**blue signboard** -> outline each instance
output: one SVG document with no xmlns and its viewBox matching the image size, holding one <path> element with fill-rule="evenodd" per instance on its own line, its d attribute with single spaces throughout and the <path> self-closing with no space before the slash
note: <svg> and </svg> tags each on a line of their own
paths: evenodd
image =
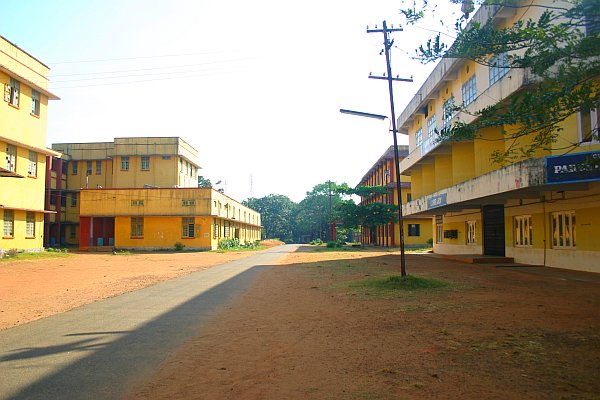
<svg viewBox="0 0 600 400">
<path fill-rule="evenodd" d="M 558 156 L 546 157 L 546 169 L 547 183 L 560 183 L 579 182 L 596 180 L 600 180 L 600 151 L 589 152 L 573 154 Z"/>
<path fill-rule="evenodd" d="M 427 200 L 428 208 L 429 209 L 436 208 L 442 206 L 447 205 L 447 195 L 448 194 L 445 193 L 432 197 Z"/>
</svg>

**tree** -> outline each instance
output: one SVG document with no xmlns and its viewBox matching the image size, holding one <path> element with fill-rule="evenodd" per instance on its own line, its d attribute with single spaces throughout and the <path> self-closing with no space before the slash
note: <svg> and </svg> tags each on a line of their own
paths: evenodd
<svg viewBox="0 0 600 400">
<path fill-rule="evenodd" d="M 308 238 L 312 239 L 319 238 L 325 241 L 329 239 L 331 234 L 330 231 L 331 225 L 335 220 L 334 209 L 342 200 L 337 187 L 348 187 L 346 183 L 339 185 L 331 180 L 323 183 L 315 185 L 312 190 L 308 192 L 305 198 L 298 205 L 294 220 L 296 227 L 295 236 L 300 242 L 304 238 Z"/>
<path fill-rule="evenodd" d="M 297 205 L 286 196 L 275 194 L 271 194 L 261 198 L 251 198 L 243 201 L 243 204 L 259 212 L 260 212 L 263 225 L 263 237 L 267 239 L 272 239 L 277 238 L 288 243 L 293 241 L 293 233 L 294 229 L 292 216 Z"/>
<path fill-rule="evenodd" d="M 210 180 L 202 176 L 198 176 L 198 187 L 201 188 L 212 188 L 212 184 Z"/>
<path fill-rule="evenodd" d="M 444 43 L 441 32 L 417 49 L 417 58 L 426 63 L 445 58 L 467 59 L 486 65 L 498 63 L 498 56 L 505 57 L 509 67 L 529 70 L 535 78 L 525 89 L 513 94 L 508 100 L 470 113 L 476 117 L 474 122 L 466 123 L 459 120 L 440 132 L 440 140 L 458 141 L 479 138 L 484 128 L 497 127 L 519 127 L 515 129 L 503 130 L 502 140 L 508 142 L 503 151 L 497 150 L 492 154 L 492 159 L 501 165 L 521 158 L 534 156 L 538 151 L 550 150 L 562 129 L 562 123 L 569 117 L 578 112 L 586 113 L 600 106 L 600 2 L 596 0 L 571 0 L 523 5 L 513 0 L 483 0 L 478 3 L 483 6 L 500 6 L 511 8 L 539 7 L 544 10 L 538 20 L 522 20 L 511 26 L 499 29 L 490 20 L 480 24 L 474 21 L 467 24 L 470 0 L 463 0 L 463 11 L 467 11 L 455 20 L 456 39 L 452 45 Z M 409 25 L 416 23 L 426 16 L 437 13 L 428 5 L 427 0 L 420 6 L 413 4 L 413 8 L 401 10 Z M 598 140 L 598 127 L 591 127 L 583 135 Z M 560 149 L 566 153 L 577 147 L 581 143 L 568 143 Z M 469 112 L 461 105 L 453 105 L 451 112 Z M 462 2 L 458 0 L 452 0 L 453 4 Z"/>
<path fill-rule="evenodd" d="M 394 222 L 398 222 L 398 206 L 392 204 L 378 203 L 380 202 L 356 205 L 353 200 L 346 200 L 337 205 L 336 213 L 338 217 L 346 227 L 359 227 L 359 226 L 372 228 Z M 388 193 L 389 189 L 383 186 L 375 186 L 371 187 L 363 186 L 358 186 L 353 189 L 346 188 L 345 194 L 359 194 L 363 197 L 370 195 Z"/>
</svg>

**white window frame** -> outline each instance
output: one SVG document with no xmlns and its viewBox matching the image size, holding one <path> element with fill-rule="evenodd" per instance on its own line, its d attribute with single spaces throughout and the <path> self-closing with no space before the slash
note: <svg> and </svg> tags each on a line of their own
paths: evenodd
<svg viewBox="0 0 600 400">
<path fill-rule="evenodd" d="M 574 249 L 576 246 L 576 217 L 574 209 L 567 211 L 552 212 L 551 216 L 552 242 L 552 248 L 563 249 Z"/>
<path fill-rule="evenodd" d="M 4 209 L 3 222 L 3 237 L 8 238 L 14 238 L 14 211 L 12 210 Z"/>
<path fill-rule="evenodd" d="M 470 221 L 466 221 L 466 244 L 469 245 L 475 245 L 477 244 L 476 231 L 476 223 L 475 219 Z"/>
<path fill-rule="evenodd" d="M 416 145 L 417 147 L 421 145 L 423 141 L 423 130 L 421 126 L 417 131 L 416 130 L 415 137 Z"/>
<path fill-rule="evenodd" d="M 443 243 L 443 215 L 437 215 L 435 216 L 436 226 L 436 243 Z"/>
<path fill-rule="evenodd" d="M 38 156 L 36 152 L 30 150 L 29 152 L 28 165 L 28 175 L 32 177 L 37 177 L 37 160 Z"/>
<path fill-rule="evenodd" d="M 35 213 L 33 212 L 28 211 L 27 213 L 26 211 L 26 237 L 29 238 L 35 238 Z"/>
<path fill-rule="evenodd" d="M 183 217 L 182 220 L 182 237 L 185 238 L 194 238 L 195 236 L 194 232 L 195 226 L 195 218 L 193 217 Z"/>
<path fill-rule="evenodd" d="M 77 175 L 78 173 L 78 161 L 72 161 L 72 175 Z"/>
<path fill-rule="evenodd" d="M 102 173 L 102 164 L 101 160 L 97 160 L 96 162 L 96 166 L 95 171 L 96 175 L 101 175 Z"/>
<path fill-rule="evenodd" d="M 443 123 L 443 128 L 447 128 L 449 126 L 450 122 L 455 115 L 457 113 L 454 111 L 455 103 L 455 99 L 453 95 L 451 95 L 450 98 L 443 103 L 442 115 Z"/>
<path fill-rule="evenodd" d="M 494 55 L 490 58 L 489 65 L 489 74 L 490 86 L 491 86 L 498 81 L 505 75 L 508 73 L 509 69 L 508 58 L 508 54 L 505 52 Z"/>
<path fill-rule="evenodd" d="M 87 160 L 86 163 L 86 176 L 92 175 L 92 162 L 91 160 Z"/>
<path fill-rule="evenodd" d="M 461 90 L 462 98 L 462 102 L 465 107 L 472 103 L 477 97 L 476 74 L 473 74 L 462 86 Z"/>
<path fill-rule="evenodd" d="M 16 172 L 17 150 L 17 147 L 13 145 L 7 143 L 6 148 L 6 169 L 13 172 Z"/>
<path fill-rule="evenodd" d="M 600 143 L 600 108 L 595 108 L 581 112 L 583 111 L 578 112 L 578 127 L 579 143 L 587 145 Z"/>
<path fill-rule="evenodd" d="M 141 170 L 144 171 L 149 171 L 150 169 L 150 157 L 146 156 L 142 156 L 141 159 Z"/>
<path fill-rule="evenodd" d="M 434 114 L 428 119 L 427 120 L 427 126 L 428 138 L 431 138 L 435 136 L 437 127 L 436 114 Z"/>
<path fill-rule="evenodd" d="M 31 103 L 31 115 L 33 115 L 39 117 L 40 115 L 40 93 L 33 89 L 32 88 Z"/>
<path fill-rule="evenodd" d="M 130 162 L 129 156 L 121 156 L 121 170 L 124 171 L 128 171 L 129 169 L 129 160 Z"/>
<path fill-rule="evenodd" d="M 5 84 L 4 100 L 14 107 L 19 108 L 20 82 L 15 79 L 11 78 L 9 83 Z"/>
<path fill-rule="evenodd" d="M 532 247 L 532 230 L 531 215 L 521 215 L 514 217 L 514 243 L 515 247 Z"/>
</svg>

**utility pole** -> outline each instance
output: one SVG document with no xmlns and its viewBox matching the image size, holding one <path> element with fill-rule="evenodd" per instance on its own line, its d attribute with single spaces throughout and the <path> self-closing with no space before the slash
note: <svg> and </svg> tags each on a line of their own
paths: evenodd
<svg viewBox="0 0 600 400">
<path fill-rule="evenodd" d="M 367 26 L 367 33 L 381 32 L 384 36 L 384 49 L 386 58 L 387 70 L 387 76 L 380 77 L 370 75 L 369 78 L 374 79 L 382 79 L 388 81 L 390 103 L 391 109 L 391 117 L 393 138 L 396 175 L 396 187 L 398 195 L 398 213 L 399 233 L 401 253 L 401 276 L 406 276 L 405 244 L 404 239 L 403 224 L 402 201 L 402 195 L 400 177 L 399 158 L 397 138 L 397 132 L 392 82 L 396 81 L 413 82 L 412 78 L 408 79 L 406 78 L 392 77 L 390 58 L 390 50 L 394 42 L 390 37 L 390 32 L 402 31 L 402 28 L 388 28 L 385 19 L 383 22 L 383 29 L 369 29 Z"/>
</svg>

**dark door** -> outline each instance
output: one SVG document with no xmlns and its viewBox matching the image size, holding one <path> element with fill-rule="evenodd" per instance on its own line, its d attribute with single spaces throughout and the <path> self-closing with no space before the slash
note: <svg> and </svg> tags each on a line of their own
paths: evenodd
<svg viewBox="0 0 600 400">
<path fill-rule="evenodd" d="M 505 256 L 505 237 L 504 214 L 504 205 L 488 205 L 483 207 L 482 213 L 483 215 L 483 245 L 484 255 Z"/>
</svg>

